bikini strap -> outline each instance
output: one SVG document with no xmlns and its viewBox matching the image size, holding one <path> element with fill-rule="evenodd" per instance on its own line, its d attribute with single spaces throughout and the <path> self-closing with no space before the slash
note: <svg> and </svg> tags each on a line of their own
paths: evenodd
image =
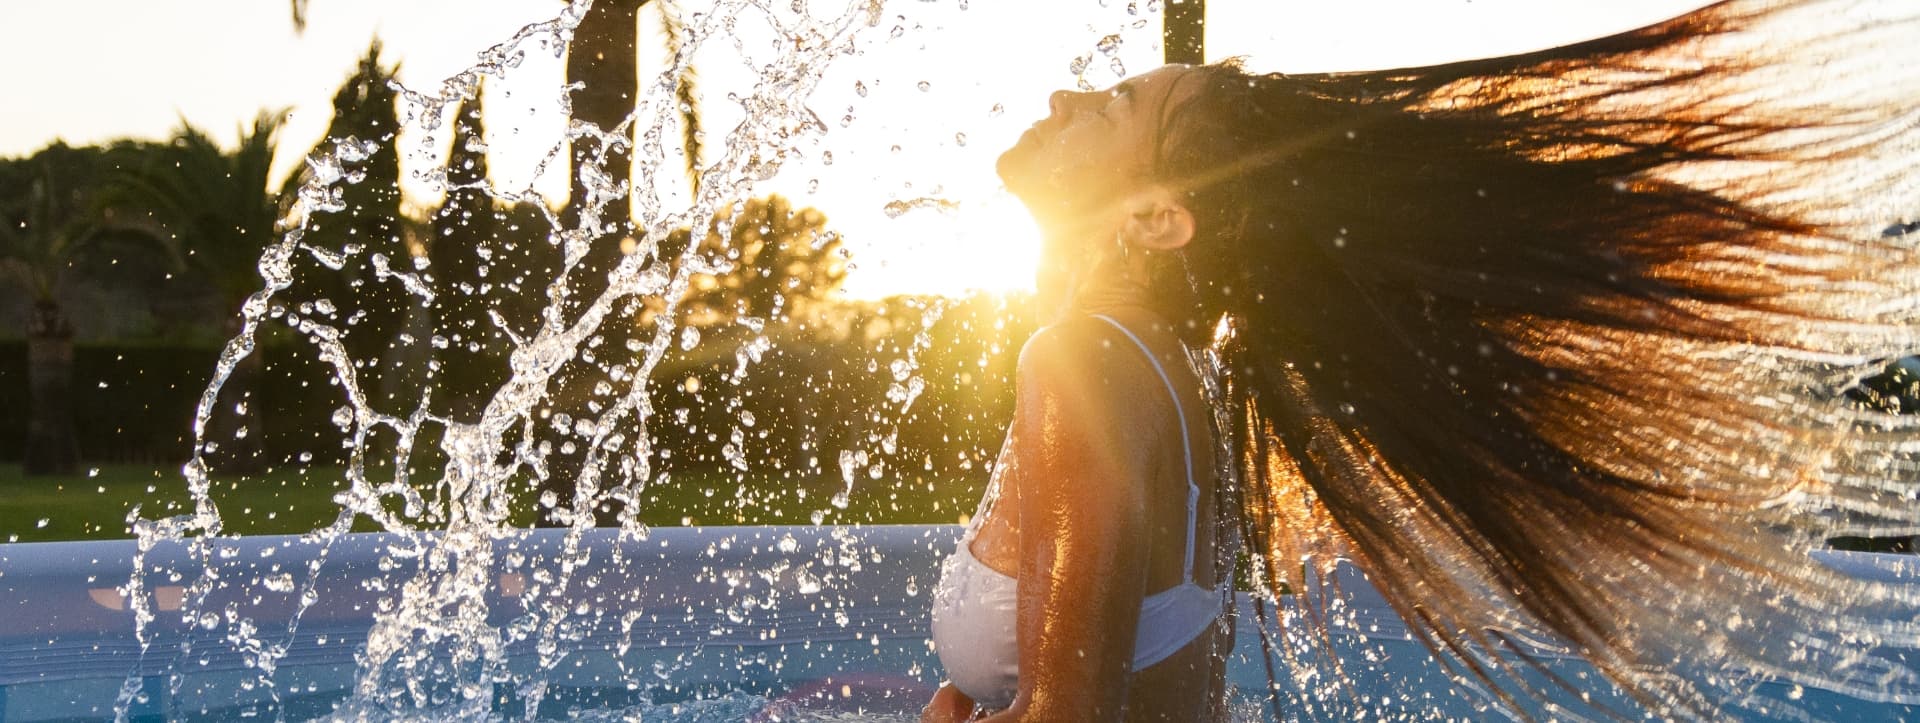
<svg viewBox="0 0 1920 723">
<path fill-rule="evenodd" d="M 1197 515 L 1200 489 L 1195 480 L 1193 469 L 1193 458 L 1187 423 L 1178 393 L 1163 366 L 1147 345 L 1125 326 L 1112 317 L 1100 314 L 1090 314 L 1094 318 L 1102 320 L 1113 326 L 1134 343 L 1143 353 L 1166 386 L 1178 417 L 1188 488 L 1186 504 L 1188 522 L 1183 569 L 1183 581 L 1192 581 L 1197 533 Z"/>
</svg>

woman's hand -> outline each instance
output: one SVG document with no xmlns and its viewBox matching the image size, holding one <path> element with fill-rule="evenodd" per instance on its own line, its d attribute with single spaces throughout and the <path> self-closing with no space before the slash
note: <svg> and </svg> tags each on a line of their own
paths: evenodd
<svg viewBox="0 0 1920 723">
<path fill-rule="evenodd" d="M 951 683 L 943 683 L 927 706 L 923 710 L 920 723 L 962 723 L 971 719 L 975 711 L 975 703 Z"/>
</svg>

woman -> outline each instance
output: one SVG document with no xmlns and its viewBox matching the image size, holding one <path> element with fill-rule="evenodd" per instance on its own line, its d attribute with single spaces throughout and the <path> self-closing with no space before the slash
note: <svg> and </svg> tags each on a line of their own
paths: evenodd
<svg viewBox="0 0 1920 723">
<path fill-rule="evenodd" d="M 1191 68 L 1169 67 L 1129 81 L 1106 93 L 1055 93 L 1051 118 L 1030 130 L 999 164 L 1009 185 L 1053 223 L 1038 286 L 1054 322 L 1025 345 L 1019 363 L 1017 412 L 985 502 L 936 591 L 935 636 L 946 671 L 955 679 L 933 706 L 965 716 L 978 704 L 1009 719 L 1068 720 L 1081 716 L 1146 720 L 1201 720 L 1217 717 L 1228 629 L 1221 622 L 1232 572 L 1217 562 L 1215 474 L 1207 409 L 1173 327 L 1151 304 L 1152 253 L 1174 251 L 1191 240 L 1195 221 L 1168 189 L 1153 183 L 1151 148 L 1164 110 L 1193 92 Z M 1072 580 L 1072 585 L 1028 585 L 1017 595 L 1015 580 Z"/>
<path fill-rule="evenodd" d="M 1055 93 L 1050 114 L 1000 159 L 1000 174 L 1047 230 L 1041 289 L 1057 313 L 1021 354 L 1017 412 L 986 500 L 947 568 L 935 602 L 935 643 L 952 679 L 926 710 L 931 721 L 993 711 L 987 720 L 1195 720 L 1221 716 L 1225 591 L 1234 537 L 1244 537 L 1259 589 L 1312 591 L 1338 557 L 1358 563 L 1421 639 L 1506 700 L 1532 691 L 1500 656 L 1534 631 L 1557 635 L 1644 705 L 1668 716 L 1713 717 L 1726 705 L 1772 705 L 1742 697 L 1728 668 L 1888 700 L 1915 700 L 1920 672 L 1875 648 L 1920 642 L 1915 592 L 1846 578 L 1807 560 L 1821 534 L 1912 532 L 1920 422 L 1845 395 L 1891 360 L 1920 352 L 1920 252 L 1911 233 L 1920 208 L 1919 7 L 1834 0 L 1789 5 L 1726 2 L 1651 28 L 1541 53 L 1430 68 L 1343 75 L 1250 75 L 1231 65 L 1163 68 L 1099 93 Z M 1213 434 L 1231 451 L 1215 474 Z M 1241 536 L 1215 529 L 1214 519 L 1237 520 Z M 1193 373 L 1181 346 L 1200 351 Z"/>
</svg>

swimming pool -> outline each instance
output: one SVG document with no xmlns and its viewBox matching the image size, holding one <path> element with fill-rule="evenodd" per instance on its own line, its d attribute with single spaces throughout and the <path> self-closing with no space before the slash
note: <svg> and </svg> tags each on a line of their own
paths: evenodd
<svg viewBox="0 0 1920 723">
<path fill-rule="evenodd" d="M 949 526 L 658 528 L 640 540 L 597 529 L 577 540 L 585 559 L 562 603 L 572 611 L 560 643 L 568 652 L 543 676 L 535 675 L 537 636 L 508 634 L 511 670 L 546 682 L 538 716 L 547 719 L 806 720 L 912 720 L 942 675 L 927 636 L 926 612 L 940 557 L 950 550 L 960 528 Z M 123 592 L 135 549 L 131 541 L 0 545 L 0 722 L 109 719 L 123 681 L 134 672 L 145 696 L 129 712 L 145 720 L 327 717 L 355 686 L 358 655 L 373 620 L 417 563 L 403 551 L 423 541 L 390 534 L 355 534 L 326 546 L 294 536 L 223 540 L 212 559 L 220 579 L 255 581 L 216 588 L 192 622 L 180 617 L 184 587 L 201 569 L 183 550 L 161 545 L 147 559 L 155 611 L 152 648 L 142 657 Z M 1334 650 L 1355 680 L 1350 691 L 1328 686 L 1327 660 L 1276 661 L 1283 710 L 1311 718 L 1486 718 L 1486 697 L 1450 678 L 1363 580 L 1349 571 L 1341 581 L 1352 597 L 1339 616 Z M 513 632 L 530 610 L 558 599 L 541 594 L 565 545 L 565 530 L 522 531 L 496 541 L 488 624 Z M 1920 711 L 1756 680 L 1751 695 L 1794 703 L 1822 717 L 1868 720 L 1910 720 Z M 1262 718 L 1266 672 L 1257 635 L 1243 622 L 1229 673 L 1244 717 Z M 1914 557 L 1827 552 L 1822 561 L 1860 576 L 1919 581 Z M 1560 703 L 1587 697 L 1625 702 L 1581 660 L 1540 649 L 1550 669 L 1575 685 Z M 286 625 L 305 586 L 307 563 L 321 554 L 326 561 L 313 583 L 313 601 L 290 636 Z M 505 681 L 495 686 L 493 709 L 504 718 L 525 713 L 520 690 Z M 291 642 L 269 676 L 258 669 L 258 641 Z M 422 700 L 445 698 L 421 675 Z M 252 642 L 226 634 L 237 626 L 253 631 Z M 1241 596 L 1242 621 L 1252 621 L 1251 600 Z"/>
</svg>

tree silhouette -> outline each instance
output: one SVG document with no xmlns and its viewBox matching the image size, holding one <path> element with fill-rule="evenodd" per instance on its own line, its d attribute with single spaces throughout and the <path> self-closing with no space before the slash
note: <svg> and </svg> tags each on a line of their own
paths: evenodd
<svg viewBox="0 0 1920 723">
<path fill-rule="evenodd" d="M 1163 58 L 1165 63 L 1200 64 L 1205 62 L 1204 38 L 1205 0 L 1167 0 L 1163 24 Z"/>
<path fill-rule="evenodd" d="M 597 0 L 579 23 L 568 51 L 567 79 L 580 87 L 572 97 L 573 119 L 591 123 L 609 135 L 634 112 L 640 76 L 638 57 L 639 13 L 651 0 Z M 588 175 L 578 172 L 582 164 L 596 164 L 616 183 L 632 177 L 632 129 L 619 137 L 622 147 L 576 142 L 572 154 L 575 166 L 569 202 L 575 209 L 589 197 Z M 690 67 L 675 78 L 676 102 L 680 110 L 687 174 L 697 184 L 697 170 L 700 154 L 700 119 L 694 72 Z M 677 55 L 687 32 L 674 2 L 655 3 L 662 18 L 666 55 Z M 631 212 L 624 199 L 617 199 L 602 210 L 603 234 L 624 234 L 631 231 Z"/>
<path fill-rule="evenodd" d="M 30 392 L 29 437 L 23 462 L 27 475 L 71 473 L 77 466 L 80 454 L 73 424 L 72 349 L 73 327 L 55 295 L 78 257 L 102 225 L 94 209 L 91 189 L 104 162 L 99 148 L 73 148 L 57 142 L 29 158 L 0 164 L 0 229 L 0 270 L 30 292 L 33 306 L 27 322 L 28 376 Z"/>
<path fill-rule="evenodd" d="M 292 20 L 295 28 L 297 32 L 303 32 L 307 23 L 307 10 L 308 0 L 290 0 Z"/>
<path fill-rule="evenodd" d="M 274 241 L 279 207 L 277 194 L 269 190 L 269 177 L 280 122 L 271 114 L 259 114 L 232 152 L 225 151 L 204 132 L 185 122 L 168 143 L 156 146 L 122 146 L 115 148 L 116 168 L 104 179 L 100 206 L 126 216 L 143 216 L 158 225 L 157 240 L 179 268 L 211 285 L 226 312 L 227 333 L 237 332 L 238 311 L 245 298 L 263 285 L 255 267 L 264 248 Z M 252 392 L 262 370 L 262 355 L 255 353 L 238 362 L 225 388 L 234 416 L 217 418 L 208 439 L 217 439 L 226 468 L 237 472 L 260 469 L 264 419 Z"/>
<path fill-rule="evenodd" d="M 117 146 L 115 170 L 104 179 L 100 203 L 120 213 L 146 215 L 165 230 L 159 241 L 182 269 L 192 271 L 216 288 L 224 309 L 237 312 L 241 301 L 262 285 L 255 268 L 261 251 L 274 239 L 278 208 L 277 195 L 268 189 L 269 174 L 280 122 L 270 114 L 259 114 L 231 153 L 223 149 L 202 130 L 184 123 L 166 144 L 155 146 Z"/>
<path fill-rule="evenodd" d="M 433 319 L 436 411 L 463 422 L 477 421 L 489 394 L 508 379 L 509 334 L 531 336 L 544 300 L 544 289 L 560 266 L 558 250 L 545 239 L 548 226 L 540 209 L 502 206 L 485 190 L 488 168 L 481 100 L 477 94 L 455 110 L 454 135 L 446 169 L 448 189 L 443 205 L 432 214 L 426 246 L 429 277 L 434 290 Z"/>
<path fill-rule="evenodd" d="M 620 128 L 634 112 L 640 74 L 637 49 L 639 13 L 649 0 L 597 0 L 582 19 L 568 50 L 567 71 L 569 81 L 577 87 L 571 98 L 573 120 L 592 124 L 605 135 L 598 137 L 575 137 L 571 149 L 573 164 L 569 201 L 564 217 L 566 225 L 581 229 L 588 243 L 586 252 L 566 281 L 570 301 L 562 309 L 570 315 L 585 307 L 605 291 L 609 272 L 621 262 L 634 235 L 630 191 L 610 195 L 595 186 L 596 181 L 627 184 L 633 176 L 634 127 Z M 676 104 L 680 111 L 687 175 L 697 181 L 699 117 L 692 70 L 688 68 L 675 79 Z M 677 55 L 686 33 L 678 15 L 663 2 L 655 4 L 663 19 L 668 55 Z M 628 324 L 608 328 L 606 341 L 621 347 L 629 340 L 621 337 L 636 331 Z M 589 223 L 589 208 L 597 212 L 597 221 Z"/>
<path fill-rule="evenodd" d="M 591 123 L 609 134 L 635 109 L 635 95 L 639 80 L 638 53 L 639 13 L 651 0 L 597 0 L 575 29 L 570 45 L 566 72 L 568 82 L 579 86 L 572 98 L 573 118 Z M 595 163 L 617 181 L 631 177 L 631 131 L 624 137 L 624 148 L 578 143 L 571 154 L 575 164 L 570 203 L 580 204 L 587 193 L 578 170 L 581 163 Z M 683 139 L 689 176 L 697 183 L 700 125 L 694 75 L 690 68 L 676 79 L 676 98 L 682 114 Z M 686 32 L 678 13 L 662 8 L 667 55 L 676 55 Z M 630 211 L 624 203 L 614 203 L 604 210 L 605 233 L 625 233 L 631 226 Z M 290 0 L 291 17 L 296 31 L 305 31 L 309 0 Z"/>
<path fill-rule="evenodd" d="M 383 46 L 378 39 L 371 41 L 359 64 L 334 95 L 332 119 L 323 140 L 312 151 L 309 157 L 328 157 L 342 144 L 357 146 L 359 159 L 344 169 L 348 182 L 339 185 L 338 210 L 309 217 L 304 243 L 340 254 L 348 261 L 337 274 L 323 274 L 302 283 L 306 292 L 327 300 L 336 312 L 324 321 L 347 332 L 343 342 L 352 359 L 367 365 L 360 373 L 363 387 L 379 401 L 387 399 L 424 367 L 426 339 L 405 332 L 423 315 L 419 301 L 393 272 L 414 274 L 417 270 L 413 233 L 401 211 L 399 154 L 394 141 L 399 128 L 396 77 L 399 68 L 382 63 Z M 289 191 L 305 181 L 310 170 L 289 180 Z"/>
<path fill-rule="evenodd" d="M 367 157 L 348 172 L 352 182 L 344 185 L 341 212 L 317 216 L 308 232 L 309 240 L 356 243 L 370 251 L 399 251 L 401 225 L 398 152 L 393 142 L 399 127 L 397 104 L 398 93 L 393 83 L 399 67 L 383 65 L 380 58 L 384 48 L 378 38 L 371 42 L 363 58 L 333 97 L 333 117 L 323 140 L 313 149 L 313 156 L 330 154 L 339 143 L 355 143 L 367 151 Z M 306 179 L 296 175 L 287 185 L 295 187 Z"/>
</svg>

